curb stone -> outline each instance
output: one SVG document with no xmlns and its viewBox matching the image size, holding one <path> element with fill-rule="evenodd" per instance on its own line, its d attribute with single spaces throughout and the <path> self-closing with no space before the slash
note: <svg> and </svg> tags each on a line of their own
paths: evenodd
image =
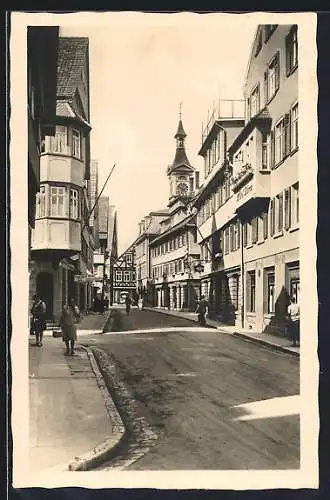
<svg viewBox="0 0 330 500">
<path fill-rule="evenodd" d="M 267 341 L 267 340 L 255 338 L 245 334 L 241 332 L 233 332 L 232 335 L 234 336 L 243 338 L 252 342 L 267 346 L 276 350 L 284 352 L 298 358 L 300 357 L 300 353 L 292 350 L 284 346 L 278 345 Z M 225 333 L 228 333 L 223 330 L 222 331 L 220 326 L 219 330 Z"/>
<path fill-rule="evenodd" d="M 254 343 L 263 345 L 278 351 L 284 352 L 295 357 L 300 358 L 300 353 L 292 350 L 286 347 L 270 342 L 265 339 L 261 339 L 250 336 L 242 332 L 235 331 L 233 332 L 229 332 L 221 327 L 220 325 L 213 324 L 207 319 L 207 327 L 215 329 L 219 331 L 219 332 L 235 336 L 236 337 L 240 337 L 250 341 Z M 161 309 L 161 310 L 150 308 L 144 308 L 151 312 L 156 312 L 170 316 L 175 317 L 181 317 L 196 323 L 198 321 L 183 314 L 182 316 L 177 314 L 173 314 L 169 311 Z"/>
<path fill-rule="evenodd" d="M 68 465 L 68 470 L 73 471 L 84 471 L 89 470 L 98 465 L 107 458 L 107 455 L 117 447 L 125 435 L 125 427 L 116 407 L 107 389 L 105 382 L 92 352 L 88 347 L 81 345 L 82 348 L 86 351 L 98 384 L 104 398 L 106 408 L 111 422 L 113 435 L 102 443 L 93 448 L 91 451 L 79 457 L 75 457 Z"/>
</svg>

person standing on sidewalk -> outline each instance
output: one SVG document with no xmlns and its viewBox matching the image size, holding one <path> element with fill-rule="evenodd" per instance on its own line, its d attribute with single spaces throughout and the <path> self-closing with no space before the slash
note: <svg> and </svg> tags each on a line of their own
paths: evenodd
<svg viewBox="0 0 330 500">
<path fill-rule="evenodd" d="M 70 298 L 69 305 L 65 304 L 63 307 L 62 315 L 60 321 L 60 325 L 62 329 L 62 338 L 65 343 L 66 347 L 66 355 L 74 356 L 74 346 L 77 339 L 76 323 L 78 323 L 80 319 L 80 312 L 78 306 L 75 304 L 73 299 Z"/>
<path fill-rule="evenodd" d="M 43 333 L 46 328 L 46 306 L 45 302 L 41 300 L 41 298 L 37 295 L 33 295 L 33 304 L 31 309 L 32 319 L 32 324 L 31 331 L 35 334 L 36 338 L 36 346 L 42 347 Z"/>
<path fill-rule="evenodd" d="M 143 308 L 143 300 L 142 296 L 139 296 L 138 301 L 138 309 L 141 311 Z"/>
<path fill-rule="evenodd" d="M 132 301 L 130 296 L 128 293 L 125 299 L 126 310 L 126 314 L 129 315 L 130 313 L 131 305 Z"/>
<path fill-rule="evenodd" d="M 300 308 L 297 302 L 295 297 L 291 297 L 289 306 L 288 307 L 288 329 L 290 337 L 292 341 L 292 347 L 299 345 L 299 340 L 300 318 Z"/>
<path fill-rule="evenodd" d="M 209 305 L 207 300 L 206 300 L 204 294 L 203 296 L 202 294 L 201 299 L 197 307 L 196 312 L 198 316 L 198 321 L 202 327 L 206 325 L 206 320 L 205 318 L 208 312 Z"/>
</svg>

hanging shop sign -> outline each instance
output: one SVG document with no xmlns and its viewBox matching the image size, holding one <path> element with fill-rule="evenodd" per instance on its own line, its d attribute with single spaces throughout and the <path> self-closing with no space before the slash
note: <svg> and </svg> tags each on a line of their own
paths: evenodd
<svg viewBox="0 0 330 500">
<path fill-rule="evenodd" d="M 92 276 L 82 275 L 74 275 L 74 282 L 78 283 L 82 283 L 93 282 L 95 279 L 96 278 Z"/>
</svg>

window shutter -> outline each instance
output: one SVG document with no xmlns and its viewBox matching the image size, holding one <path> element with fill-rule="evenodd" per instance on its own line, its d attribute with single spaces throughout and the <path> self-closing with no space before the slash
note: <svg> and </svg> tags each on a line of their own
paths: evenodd
<svg viewBox="0 0 330 500">
<path fill-rule="evenodd" d="M 264 100 L 265 106 L 268 101 L 268 71 L 265 71 L 264 74 Z"/>
<path fill-rule="evenodd" d="M 263 217 L 263 235 L 264 239 L 267 239 L 268 235 L 268 212 L 264 212 Z"/>
<path fill-rule="evenodd" d="M 272 199 L 270 203 L 270 235 L 273 236 L 275 231 L 275 216 L 274 203 L 274 199 Z"/>
<path fill-rule="evenodd" d="M 284 157 L 288 156 L 290 154 L 291 148 L 291 113 L 287 113 L 285 116 L 284 120 L 285 134 L 285 146 Z"/>
<path fill-rule="evenodd" d="M 286 51 L 285 49 L 286 57 L 286 76 L 289 76 L 290 72 L 290 66 L 291 68 L 290 59 L 290 38 L 291 38 L 290 34 L 285 37 L 285 45 Z"/>
<path fill-rule="evenodd" d="M 243 246 L 246 247 L 247 245 L 247 241 L 248 237 L 247 239 L 248 227 L 247 222 L 244 223 L 243 241 Z"/>
<path fill-rule="evenodd" d="M 237 249 L 241 248 L 240 247 L 241 241 L 241 224 L 238 220 L 237 223 Z"/>
<path fill-rule="evenodd" d="M 290 228 L 291 222 L 291 189 L 289 188 L 285 190 L 285 230 L 287 230 Z"/>
<path fill-rule="evenodd" d="M 270 168 L 273 169 L 275 164 L 275 135 L 274 128 L 271 132 L 270 137 Z"/>
<path fill-rule="evenodd" d="M 280 65 L 279 54 L 278 52 L 276 56 L 275 69 L 275 86 L 276 92 L 279 88 L 280 72 Z"/>
</svg>

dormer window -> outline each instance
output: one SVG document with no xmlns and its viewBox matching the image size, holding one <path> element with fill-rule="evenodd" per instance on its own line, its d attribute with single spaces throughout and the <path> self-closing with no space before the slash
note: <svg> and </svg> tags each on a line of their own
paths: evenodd
<svg viewBox="0 0 330 500">
<path fill-rule="evenodd" d="M 72 129 L 72 156 L 77 157 L 75 158 L 81 159 L 81 138 L 80 131 L 76 130 L 77 129 Z"/>
</svg>

